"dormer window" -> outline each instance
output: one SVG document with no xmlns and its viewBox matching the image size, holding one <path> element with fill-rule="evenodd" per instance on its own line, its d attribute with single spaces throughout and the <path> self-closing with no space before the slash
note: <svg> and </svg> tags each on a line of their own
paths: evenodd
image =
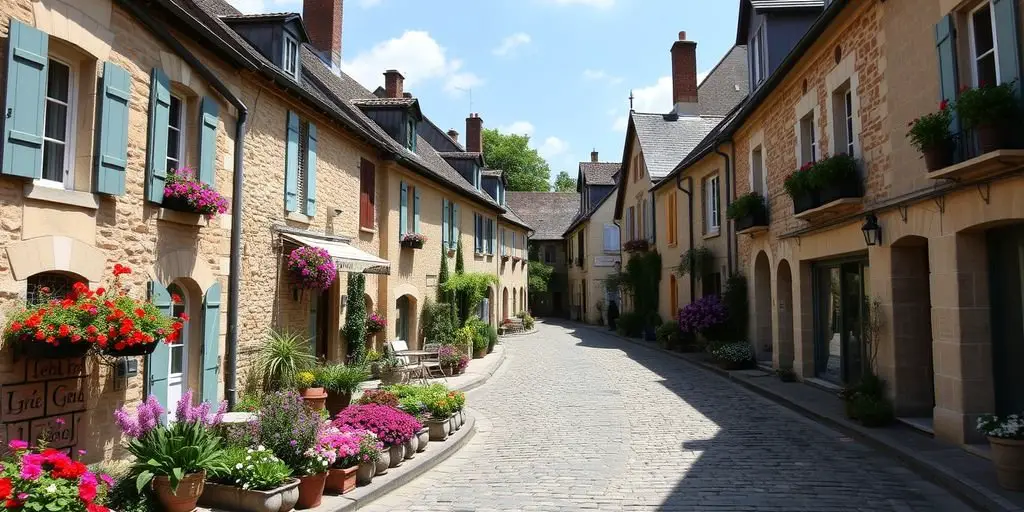
<svg viewBox="0 0 1024 512">
<path fill-rule="evenodd" d="M 282 62 L 282 69 L 288 74 L 294 78 L 298 79 L 298 71 L 299 67 L 298 62 L 298 52 L 299 46 L 297 40 L 286 32 L 283 37 L 284 38 Z"/>
<path fill-rule="evenodd" d="M 761 84 L 765 79 L 767 75 L 767 61 L 764 32 L 764 26 L 762 25 L 757 30 L 749 43 L 751 64 L 750 70 L 752 79 L 752 85 L 755 87 Z"/>
<path fill-rule="evenodd" d="M 405 147 L 415 153 L 417 146 L 417 123 L 415 119 L 410 116 L 407 121 L 406 138 Z"/>
</svg>

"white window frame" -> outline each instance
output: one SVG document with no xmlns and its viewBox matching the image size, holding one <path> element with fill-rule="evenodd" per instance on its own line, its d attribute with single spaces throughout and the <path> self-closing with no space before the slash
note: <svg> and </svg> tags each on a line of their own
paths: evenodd
<svg viewBox="0 0 1024 512">
<path fill-rule="evenodd" d="M 298 51 L 299 53 L 299 44 L 297 40 L 288 33 L 284 33 L 283 44 L 282 69 L 296 79 L 298 78 L 299 62 Z"/>
<path fill-rule="evenodd" d="M 718 234 L 720 231 L 720 193 L 719 178 L 718 174 L 714 174 L 707 177 L 705 181 L 705 211 L 707 215 L 705 222 L 708 235 Z"/>
<path fill-rule="evenodd" d="M 976 87 L 979 85 L 978 67 L 977 65 L 978 61 L 991 54 L 993 57 L 995 64 L 996 84 L 987 84 L 990 85 L 998 85 L 1001 80 L 999 66 L 999 60 L 998 37 L 991 0 L 986 0 L 969 12 L 967 18 L 968 24 L 972 85 Z M 993 41 L 993 45 L 992 49 L 979 56 L 975 44 L 975 31 L 974 14 L 985 8 L 989 9 L 989 18 Z"/>
<path fill-rule="evenodd" d="M 818 140 L 816 132 L 815 111 L 810 111 L 800 118 L 798 122 L 800 133 L 800 165 L 810 162 L 815 162 L 819 159 Z"/>
<path fill-rule="evenodd" d="M 619 250 L 619 241 L 620 237 L 619 232 L 619 228 L 617 225 L 610 223 L 604 223 L 603 242 L 603 250 L 606 252 L 610 252 L 617 253 Z"/>
<path fill-rule="evenodd" d="M 35 183 L 46 187 L 70 190 L 74 190 L 75 166 L 75 128 L 77 124 L 78 92 L 78 82 L 79 71 L 74 59 L 68 58 L 58 52 L 51 51 L 48 56 L 48 60 L 56 61 L 68 68 L 68 100 L 65 106 L 67 110 L 64 147 L 64 162 L 63 181 L 58 181 L 42 178 L 36 179 Z M 60 142 L 46 137 L 46 112 L 51 101 L 60 104 L 59 100 L 51 100 L 47 94 L 48 86 L 48 76 L 44 92 L 44 114 L 43 149 L 45 153 L 45 142 Z M 42 162 L 39 169 L 42 177 L 44 168 Z"/>
<path fill-rule="evenodd" d="M 179 109 L 177 123 L 179 127 L 173 127 L 171 118 L 168 121 L 168 147 L 170 147 L 169 141 L 171 137 L 171 132 L 176 130 L 178 139 L 178 155 L 171 155 L 168 151 L 167 160 L 167 170 L 180 168 L 185 159 L 185 151 L 186 143 L 185 132 L 187 123 L 185 121 L 186 117 L 187 105 L 185 98 L 177 94 L 171 94 L 171 104 L 175 101 L 179 101 Z M 178 164 L 174 167 L 169 166 L 172 160 Z"/>
<path fill-rule="evenodd" d="M 750 159 L 750 172 L 748 178 L 751 192 L 760 192 L 763 197 L 768 197 L 768 185 L 767 174 L 765 171 L 765 152 L 764 143 L 755 145 L 751 150 Z M 760 184 L 760 191 L 755 186 L 755 168 L 760 169 Z"/>
</svg>

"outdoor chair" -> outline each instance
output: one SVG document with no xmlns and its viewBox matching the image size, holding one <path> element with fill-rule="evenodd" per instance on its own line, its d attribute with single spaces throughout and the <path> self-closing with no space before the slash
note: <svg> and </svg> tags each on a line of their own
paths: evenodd
<svg viewBox="0 0 1024 512">
<path fill-rule="evenodd" d="M 409 356 L 402 355 L 402 352 L 409 350 L 406 340 L 391 340 L 388 344 L 392 352 L 401 364 L 400 371 L 406 372 L 413 376 L 422 377 L 426 370 L 422 362 L 412 363 Z"/>
<path fill-rule="evenodd" d="M 421 359 L 421 363 L 428 374 L 432 377 L 437 377 L 444 378 L 445 376 L 440 363 L 439 356 L 439 352 L 440 344 L 436 343 L 425 343 L 423 349 L 423 350 L 432 354 Z"/>
</svg>

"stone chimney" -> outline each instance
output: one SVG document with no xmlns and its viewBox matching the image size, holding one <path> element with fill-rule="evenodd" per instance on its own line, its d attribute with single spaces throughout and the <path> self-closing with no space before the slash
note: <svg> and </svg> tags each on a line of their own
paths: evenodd
<svg viewBox="0 0 1024 512">
<path fill-rule="evenodd" d="M 599 155 L 598 151 L 594 150 L 591 153 L 591 162 L 595 163 L 599 162 Z"/>
<path fill-rule="evenodd" d="M 447 134 L 453 141 L 458 142 L 458 140 L 459 132 L 454 129 L 448 129 Z"/>
<path fill-rule="evenodd" d="M 385 98 L 400 98 L 404 97 L 404 77 L 399 71 L 392 69 L 384 72 L 385 80 Z"/>
<path fill-rule="evenodd" d="M 477 113 L 471 113 L 469 117 L 466 120 L 466 151 L 471 152 L 482 153 L 482 138 L 483 122 Z"/>
<path fill-rule="evenodd" d="M 680 115 L 698 115 L 698 85 L 696 59 L 696 42 L 686 40 L 686 32 L 679 32 L 678 40 L 673 43 L 671 50 L 672 70 L 673 112 Z"/>
<path fill-rule="evenodd" d="M 303 9 L 303 21 L 312 45 L 321 55 L 323 59 L 331 64 L 332 70 L 340 73 L 342 49 L 343 0 L 304 0 Z"/>
</svg>

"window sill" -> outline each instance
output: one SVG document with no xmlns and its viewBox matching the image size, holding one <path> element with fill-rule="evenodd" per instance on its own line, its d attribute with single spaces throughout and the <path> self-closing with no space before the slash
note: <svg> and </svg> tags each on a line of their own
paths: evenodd
<svg viewBox="0 0 1024 512">
<path fill-rule="evenodd" d="M 379 232 L 374 228 L 360 227 L 359 230 L 362 233 L 366 233 L 375 235 Z"/>
<path fill-rule="evenodd" d="M 715 238 L 719 237 L 721 233 L 719 229 L 716 231 L 710 232 L 703 235 L 703 239 L 706 240 Z"/>
<path fill-rule="evenodd" d="M 928 173 L 928 177 L 932 179 L 954 179 L 960 181 L 973 181 L 990 177 L 1020 166 L 1024 161 L 1024 150 L 999 149 L 948 167 Z"/>
<path fill-rule="evenodd" d="M 31 183 L 24 184 L 24 196 L 29 199 L 73 206 L 88 209 L 95 210 L 99 208 L 99 199 L 97 195 L 92 193 L 72 190 L 60 189 L 38 185 Z"/>
<path fill-rule="evenodd" d="M 209 224 L 203 215 L 196 213 L 192 213 L 182 212 L 161 207 L 158 212 L 157 219 L 188 226 L 204 226 Z"/>
<path fill-rule="evenodd" d="M 312 223 L 313 217 L 308 216 L 297 212 L 289 212 L 285 216 L 286 220 L 308 225 Z"/>
</svg>

